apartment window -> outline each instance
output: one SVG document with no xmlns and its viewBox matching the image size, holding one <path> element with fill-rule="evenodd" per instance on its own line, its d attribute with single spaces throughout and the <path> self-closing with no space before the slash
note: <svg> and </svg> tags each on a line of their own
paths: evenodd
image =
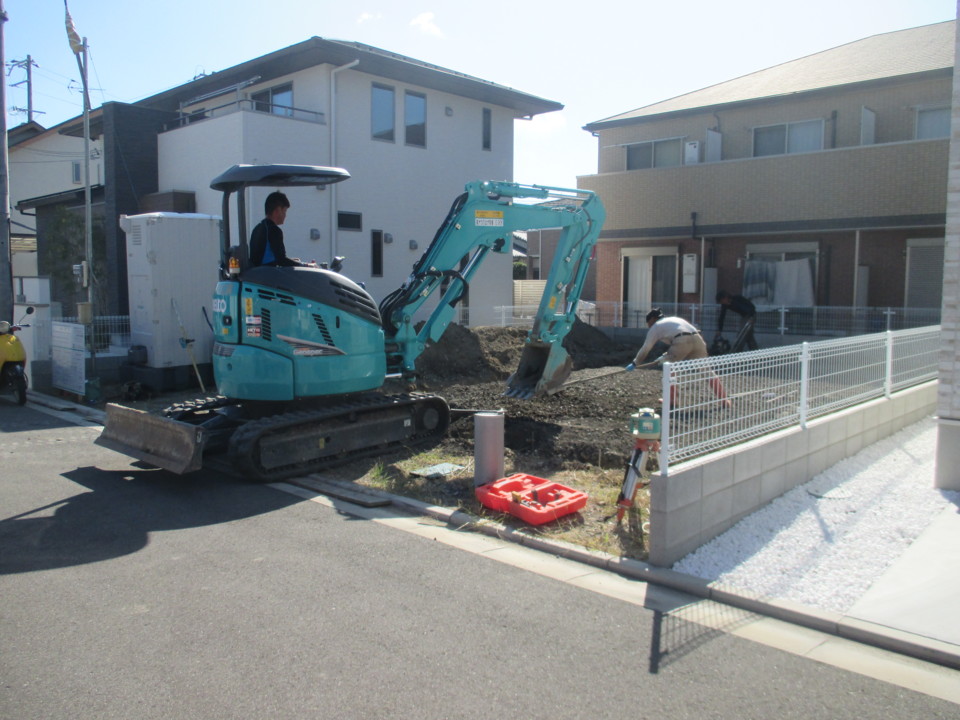
<svg viewBox="0 0 960 720">
<path fill-rule="evenodd" d="M 72 184 L 82 184 L 81 167 L 81 163 L 78 161 L 72 161 Z"/>
<path fill-rule="evenodd" d="M 395 92 L 392 87 L 375 84 L 372 86 L 371 107 L 371 117 L 372 139 L 394 142 L 395 138 Z"/>
<path fill-rule="evenodd" d="M 644 169 L 656 167 L 670 167 L 682 165 L 682 143 L 680 138 L 662 140 L 633 144 L 626 146 L 627 157 L 626 162 L 626 170 L 632 170 Z"/>
<path fill-rule="evenodd" d="M 292 84 L 290 83 L 252 94 L 251 99 L 253 103 L 254 110 L 288 117 L 292 117 L 294 113 Z"/>
<path fill-rule="evenodd" d="M 823 149 L 823 120 L 811 120 L 753 128 L 753 153 L 754 157 L 810 152 Z"/>
<path fill-rule="evenodd" d="M 424 94 L 406 91 L 404 98 L 405 144 L 420 147 L 426 147 L 426 98 Z"/>
<path fill-rule="evenodd" d="M 384 234 L 382 230 L 371 230 L 371 277 L 383 277 L 383 246 Z"/>
<path fill-rule="evenodd" d="M 750 299 L 757 305 L 770 305 L 804 307 L 812 307 L 815 303 L 820 253 L 818 242 L 800 242 L 796 243 L 751 243 L 746 246 L 742 295 Z"/>
<path fill-rule="evenodd" d="M 488 108 L 482 108 L 482 150 L 491 150 L 492 146 L 492 111 Z"/>
<path fill-rule="evenodd" d="M 945 138 L 950 136 L 951 111 L 949 107 L 937 108 L 921 109 L 917 111 L 917 128 L 916 135 L 917 139 L 926 139 Z"/>
<path fill-rule="evenodd" d="M 342 230 L 357 231 L 362 231 L 362 213 L 345 211 L 340 211 L 338 214 L 338 229 Z"/>
</svg>

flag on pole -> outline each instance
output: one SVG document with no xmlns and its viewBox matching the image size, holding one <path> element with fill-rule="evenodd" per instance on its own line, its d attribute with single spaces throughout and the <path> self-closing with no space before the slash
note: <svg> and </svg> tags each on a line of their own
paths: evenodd
<svg viewBox="0 0 960 720">
<path fill-rule="evenodd" d="M 66 15 L 65 21 L 68 40 L 72 51 L 78 56 L 83 50 L 83 42 L 75 27 L 67 5 L 67 0 L 64 0 Z"/>
</svg>

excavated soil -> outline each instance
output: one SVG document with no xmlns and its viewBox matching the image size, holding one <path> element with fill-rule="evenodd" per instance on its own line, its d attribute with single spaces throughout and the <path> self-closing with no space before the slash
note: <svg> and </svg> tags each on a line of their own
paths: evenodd
<svg viewBox="0 0 960 720">
<path fill-rule="evenodd" d="M 540 469 L 567 470 L 589 466 L 623 468 L 634 444 L 627 430 L 629 415 L 641 407 L 659 406 L 661 379 L 660 369 L 620 372 L 632 358 L 637 348 L 619 345 L 597 329 L 577 321 L 563 343 L 575 368 L 564 390 L 551 396 L 524 400 L 504 396 L 506 379 L 517 368 L 527 331 L 519 328 L 486 327 L 473 330 L 451 324 L 439 342 L 424 351 L 417 363 L 424 388 L 443 396 L 451 407 L 476 410 L 503 410 L 505 417 L 505 447 L 515 460 Z M 448 439 L 443 444 L 447 451 L 470 455 L 473 451 L 473 421 L 469 416 L 452 424 Z"/>
</svg>

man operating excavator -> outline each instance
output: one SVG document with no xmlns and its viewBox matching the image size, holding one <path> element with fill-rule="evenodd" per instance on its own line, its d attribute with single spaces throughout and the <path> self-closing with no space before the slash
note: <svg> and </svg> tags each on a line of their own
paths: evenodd
<svg viewBox="0 0 960 720">
<path fill-rule="evenodd" d="M 303 262 L 298 258 L 291 258 L 287 256 L 284 243 L 283 232 L 280 226 L 284 223 L 290 203 L 286 195 L 281 192 L 271 192 L 265 200 L 265 218 L 254 227 L 250 239 L 250 260 L 252 265 L 293 266 L 306 267 L 315 266 L 315 264 Z"/>
</svg>

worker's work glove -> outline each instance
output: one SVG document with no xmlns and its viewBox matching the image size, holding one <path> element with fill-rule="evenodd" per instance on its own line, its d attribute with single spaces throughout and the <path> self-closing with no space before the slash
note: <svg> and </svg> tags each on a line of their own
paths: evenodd
<svg viewBox="0 0 960 720">
<path fill-rule="evenodd" d="M 627 366 L 626 364 L 625 370 L 629 372 L 635 370 L 636 367 L 634 363 L 630 362 Z"/>
<path fill-rule="evenodd" d="M 658 366 L 662 366 L 666 361 L 667 363 L 667 354 L 665 353 L 659 357 L 655 362 L 656 362 Z"/>
</svg>

